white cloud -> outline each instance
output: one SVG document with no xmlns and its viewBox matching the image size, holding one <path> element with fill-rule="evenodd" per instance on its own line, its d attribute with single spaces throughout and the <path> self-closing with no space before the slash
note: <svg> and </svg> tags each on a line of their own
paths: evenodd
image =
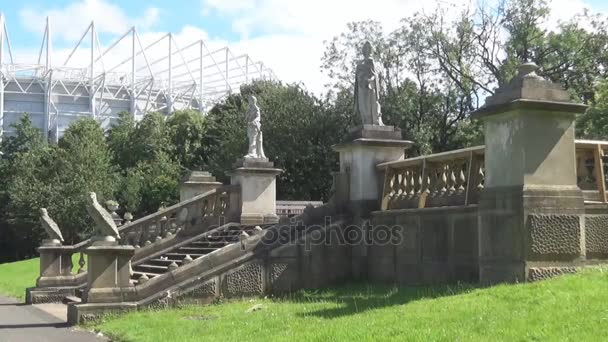
<svg viewBox="0 0 608 342">
<path fill-rule="evenodd" d="M 401 19 L 420 11 L 432 12 L 440 2 L 442 6 L 451 5 L 457 6 L 446 14 L 458 15 L 459 8 L 478 2 L 467 0 L 431 0 L 427 1 L 411 0 L 247 0 L 236 1 L 203 0 L 203 13 L 207 15 L 219 15 L 226 20 L 230 20 L 234 31 L 241 35 L 241 39 L 231 45 L 237 49 L 246 51 L 267 63 L 282 80 L 289 82 L 303 82 L 311 90 L 319 94 L 324 92 L 324 85 L 330 81 L 320 70 L 320 63 L 324 50 L 323 40 L 328 40 L 344 31 L 348 22 L 372 19 L 381 23 L 386 32 L 397 28 Z M 549 4 L 552 10 L 551 16 L 545 25 L 549 29 L 555 29 L 560 21 L 568 20 L 578 13 L 583 13 L 585 8 L 597 11 L 584 0 L 552 0 Z"/>
<path fill-rule="evenodd" d="M 324 93 L 325 85 L 330 81 L 320 70 L 321 58 L 324 51 L 324 40 L 328 40 L 344 31 L 347 23 L 371 19 L 380 22 L 386 32 L 396 29 L 401 19 L 420 11 L 433 11 L 437 5 L 437 1 L 401 0 L 288 0 L 246 0 L 236 1 L 204 0 L 203 5 L 203 15 L 218 15 L 225 19 L 231 21 L 233 30 L 241 35 L 241 39 L 231 44 L 234 49 L 248 53 L 264 62 L 273 69 L 280 79 L 289 82 L 303 82 L 309 90 L 319 94 Z M 443 5 L 451 4 L 458 6 L 469 4 L 470 0 L 442 0 Z"/>
<path fill-rule="evenodd" d="M 273 69 L 280 79 L 287 82 L 303 82 L 310 91 L 320 94 L 325 91 L 324 85 L 330 81 L 320 70 L 320 63 L 324 50 L 324 40 L 328 40 L 344 31 L 348 22 L 370 19 L 379 21 L 387 32 L 397 28 L 401 19 L 421 10 L 431 12 L 439 1 L 444 5 L 448 2 L 463 5 L 477 0 L 432 0 L 427 1 L 411 0 L 250 0 L 203 0 L 202 15 L 217 16 L 231 23 L 233 30 L 242 36 L 236 41 L 230 42 L 210 35 L 202 28 L 186 24 L 173 35 L 181 48 L 196 40 L 203 39 L 211 51 L 228 45 L 236 55 L 247 53 L 255 60 L 263 61 L 265 65 Z M 117 35 L 123 33 L 132 25 L 138 26 L 144 46 L 165 34 L 151 29 L 158 20 L 159 12 L 157 8 L 147 8 L 140 17 L 131 18 L 119 7 L 100 0 L 85 0 L 75 2 L 62 8 L 49 10 L 25 9 L 21 12 L 23 23 L 32 31 L 41 32 L 44 28 L 44 17 L 48 15 L 52 17 L 54 35 L 70 40 L 78 39 L 91 19 L 95 20 L 99 31 Z M 594 9 L 584 0 L 553 0 L 551 6 L 553 10 L 552 17 L 546 25 L 549 29 L 556 27 L 559 20 L 565 20 L 587 8 Z M 105 60 L 106 67 L 121 61 L 129 55 L 131 47 L 129 41 L 125 39 Z M 84 48 L 73 57 L 84 66 L 88 65 L 88 53 Z M 148 53 L 152 56 L 166 56 L 166 47 L 162 45 Z M 196 55 L 198 50 L 192 49 L 184 53 L 186 59 Z M 55 55 L 65 58 L 69 50 L 55 50 Z M 145 62 L 139 57 L 137 63 L 140 67 Z M 457 9 L 449 12 L 457 15 Z M 217 62 L 222 61 L 221 53 Z M 156 67 L 162 69 L 162 64 Z"/>
<path fill-rule="evenodd" d="M 109 3 L 103 0 L 84 0 L 73 2 L 62 8 L 55 8 L 47 10 L 42 10 L 38 8 L 26 7 L 19 12 L 22 25 L 30 31 L 40 33 L 44 31 L 45 23 L 45 19 L 47 16 L 51 18 L 51 32 L 53 37 L 68 40 L 78 40 L 82 34 L 84 29 L 88 26 L 91 20 L 95 21 L 96 29 L 102 33 L 120 34 L 128 30 L 131 26 L 135 25 L 142 29 L 149 29 L 159 20 L 159 10 L 153 7 L 145 9 L 142 16 L 133 18 L 128 16 L 119 6 Z"/>
</svg>

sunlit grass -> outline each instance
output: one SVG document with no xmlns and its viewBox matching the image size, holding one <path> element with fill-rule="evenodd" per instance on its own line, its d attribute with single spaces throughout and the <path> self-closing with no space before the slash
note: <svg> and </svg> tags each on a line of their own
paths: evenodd
<svg viewBox="0 0 608 342">
<path fill-rule="evenodd" d="M 464 286 L 433 288 L 400 288 L 353 285 L 318 291 L 302 291 L 290 296 L 279 298 L 233 300 L 207 306 L 192 306 L 162 311 L 141 311 L 110 317 L 90 326 L 120 341 L 195 341 L 304 340 L 317 341 L 340 340 L 358 341 L 387 340 L 460 340 L 464 341 L 513 340 L 603 340 L 608 320 L 608 275 L 605 269 L 597 268 L 542 282 L 514 285 L 503 285 L 481 289 Z M 246 312 L 257 304 L 263 306 L 259 311 Z"/>
</svg>

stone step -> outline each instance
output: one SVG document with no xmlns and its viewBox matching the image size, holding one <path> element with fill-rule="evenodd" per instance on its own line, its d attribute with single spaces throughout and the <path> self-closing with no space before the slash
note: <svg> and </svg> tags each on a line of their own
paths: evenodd
<svg viewBox="0 0 608 342">
<path fill-rule="evenodd" d="M 131 278 L 136 280 L 140 278 L 141 276 L 145 274 L 147 277 L 151 279 L 162 274 L 162 273 L 143 272 L 139 271 L 135 271 L 134 270 L 133 275 Z"/>
<path fill-rule="evenodd" d="M 82 299 L 78 297 L 74 296 L 67 296 L 63 298 L 62 303 L 67 305 L 71 303 L 81 303 L 82 301 Z"/>
<path fill-rule="evenodd" d="M 141 271 L 151 271 L 157 273 L 161 273 L 161 274 L 166 272 L 168 268 L 167 266 L 154 265 L 148 264 L 139 264 L 141 265 L 134 266 L 133 269 L 138 272 Z"/>
<path fill-rule="evenodd" d="M 213 247 L 179 247 L 176 252 L 184 253 L 189 254 L 192 256 L 192 254 L 206 254 L 221 248 Z"/>
<path fill-rule="evenodd" d="M 186 247 L 210 247 L 221 248 L 227 245 L 229 243 L 225 241 L 196 241 L 194 242 L 193 242 L 189 245 Z"/>
<path fill-rule="evenodd" d="M 174 262 L 179 265 L 180 265 L 182 264 L 182 260 L 174 260 L 172 259 L 162 260 L 158 258 L 157 259 L 153 259 L 146 261 L 146 264 L 163 266 L 167 266 Z"/>
<path fill-rule="evenodd" d="M 163 255 L 164 256 L 168 257 L 171 261 L 181 261 L 187 256 L 185 255 L 190 255 L 193 259 L 197 259 L 199 257 L 204 255 L 205 254 L 195 253 L 185 253 L 171 252 Z"/>
</svg>

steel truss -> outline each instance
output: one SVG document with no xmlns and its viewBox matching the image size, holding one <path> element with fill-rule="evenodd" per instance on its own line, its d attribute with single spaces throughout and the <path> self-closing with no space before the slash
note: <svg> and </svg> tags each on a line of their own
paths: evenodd
<svg viewBox="0 0 608 342">
<path fill-rule="evenodd" d="M 260 62 L 254 62 L 247 54 L 237 56 L 227 47 L 211 51 L 202 39 L 180 47 L 172 34 L 168 33 L 145 46 L 134 26 L 105 48 L 100 43 L 94 20 L 90 23 L 63 63 L 59 65 L 53 61 L 51 22 L 47 20 L 36 64 L 16 64 L 4 14 L 0 14 L 0 137 L 12 133 L 10 127 L 25 111 L 31 116 L 34 123 L 43 130 L 45 138 L 56 141 L 68 124 L 81 117 L 91 116 L 107 128 L 120 112 L 127 111 L 138 121 L 148 112 L 159 111 L 167 114 L 180 109 L 193 109 L 205 113 L 211 106 L 230 94 L 238 92 L 241 85 L 256 79 L 276 79 L 275 73 Z M 78 67 L 75 55 L 82 57 L 83 52 L 88 53 L 86 65 Z"/>
</svg>

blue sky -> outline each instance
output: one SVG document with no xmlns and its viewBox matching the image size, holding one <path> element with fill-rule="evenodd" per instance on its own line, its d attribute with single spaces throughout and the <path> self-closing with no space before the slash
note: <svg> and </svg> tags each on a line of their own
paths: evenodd
<svg viewBox="0 0 608 342">
<path fill-rule="evenodd" d="M 395 28 L 401 18 L 420 10 L 431 10 L 439 0 L 279 0 L 175 0 L 171 1 L 149 0 L 27 0 L 23 1 L 0 0 L 0 11 L 5 14 L 13 48 L 21 55 L 34 55 L 41 44 L 45 15 L 51 15 L 54 50 L 69 50 L 83 33 L 91 19 L 95 19 L 102 45 L 108 45 L 134 24 L 144 39 L 152 39 L 164 32 L 173 32 L 184 43 L 204 38 L 212 47 L 229 46 L 238 53 L 249 53 L 254 59 L 261 60 L 271 67 L 280 78 L 289 82 L 304 82 L 311 90 L 320 92 L 327 80 L 319 70 L 320 60 L 324 50 L 323 41 L 329 39 L 343 31 L 347 22 L 369 19 L 380 21 L 387 30 Z M 556 19 L 567 18 L 585 8 L 608 14 L 608 0 L 553 0 L 552 8 Z M 440 0 L 462 3 L 472 0 Z"/>
</svg>

